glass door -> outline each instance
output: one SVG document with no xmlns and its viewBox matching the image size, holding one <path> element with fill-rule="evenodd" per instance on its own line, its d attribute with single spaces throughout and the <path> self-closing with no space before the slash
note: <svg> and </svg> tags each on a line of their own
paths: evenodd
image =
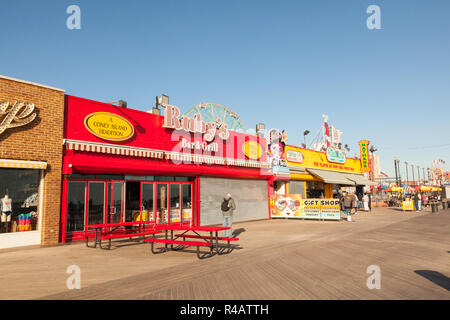
<svg viewBox="0 0 450 320">
<path fill-rule="evenodd" d="M 170 183 L 170 212 L 169 210 L 170 218 L 170 223 L 173 224 L 180 224 L 181 222 L 181 198 L 180 189 L 181 185 L 176 183 L 172 183 L 171 185 Z"/>
<path fill-rule="evenodd" d="M 85 211 L 86 189 L 86 182 L 70 181 L 68 183 L 67 210 L 67 223 L 66 232 L 69 233 L 76 232 L 80 232 L 84 231 L 85 219 Z"/>
<path fill-rule="evenodd" d="M 150 183 L 142 182 L 141 185 L 141 203 L 140 218 L 138 218 L 143 220 L 141 221 L 151 221 L 155 223 L 159 222 L 156 216 L 154 208 L 154 183 Z"/>
<path fill-rule="evenodd" d="M 182 184 L 182 223 L 185 224 L 192 224 L 193 203 L 192 194 L 192 184 Z"/>
<path fill-rule="evenodd" d="M 87 223 L 88 225 L 95 224 L 100 224 L 104 223 L 105 211 L 105 182 L 89 182 L 88 187 L 88 212 Z"/>
<path fill-rule="evenodd" d="M 107 183 L 107 214 L 106 212 L 107 218 L 107 223 L 118 223 L 123 221 L 124 213 L 124 198 L 125 194 L 124 190 L 125 182 L 121 181 L 113 181 Z"/>
<path fill-rule="evenodd" d="M 164 224 L 168 222 L 168 184 L 166 183 L 157 183 L 156 186 L 156 203 L 157 219 L 158 219 L 157 223 Z"/>
</svg>

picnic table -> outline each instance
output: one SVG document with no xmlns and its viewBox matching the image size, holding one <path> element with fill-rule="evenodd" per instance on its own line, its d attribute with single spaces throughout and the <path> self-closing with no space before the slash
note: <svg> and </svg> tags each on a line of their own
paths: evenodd
<svg viewBox="0 0 450 320">
<path fill-rule="evenodd" d="M 115 238 L 130 238 L 138 236 L 145 238 L 145 234 L 146 235 L 154 234 L 160 232 L 155 227 L 154 221 L 132 221 L 130 222 L 112 223 L 94 224 L 90 225 L 86 225 L 85 236 L 86 242 L 86 246 L 90 247 L 88 243 L 89 239 L 88 233 L 89 229 L 94 229 L 94 244 L 93 248 L 96 248 L 98 243 L 101 249 L 111 249 L 111 240 Z M 117 229 L 122 228 L 128 226 L 139 226 L 138 232 L 131 231 L 125 230 L 125 232 L 119 233 L 114 233 Z M 101 246 L 101 240 L 109 240 L 108 247 L 105 248 Z M 152 227 L 148 230 L 146 230 L 146 226 Z"/>
<path fill-rule="evenodd" d="M 147 238 L 142 241 L 151 243 L 151 250 L 154 254 L 166 252 L 169 250 L 169 244 L 171 250 L 180 250 L 187 246 L 197 246 L 197 257 L 200 259 L 213 256 L 215 253 L 220 254 L 230 253 L 233 249 L 230 242 L 239 240 L 238 238 L 232 237 L 219 237 L 217 232 L 231 229 L 230 227 L 214 226 L 194 226 L 172 225 L 167 225 L 163 226 L 158 226 L 157 229 L 161 232 L 165 233 L 165 238 L 156 238 L 154 233 L 152 238 Z M 200 251 L 200 247 L 209 247 L 209 252 L 203 255 Z M 224 250 L 221 251 L 221 247 L 218 241 L 226 241 L 227 243 Z M 165 247 L 155 249 L 155 243 L 163 243 Z M 188 241 L 186 239 L 197 239 L 200 241 Z M 201 232 L 209 233 L 209 235 L 200 235 Z M 174 231 L 179 231 L 180 233 L 174 235 Z M 182 238 L 184 240 L 176 240 Z M 169 230 L 170 232 L 170 240 L 169 237 Z M 173 248 L 175 244 L 177 247 Z"/>
</svg>

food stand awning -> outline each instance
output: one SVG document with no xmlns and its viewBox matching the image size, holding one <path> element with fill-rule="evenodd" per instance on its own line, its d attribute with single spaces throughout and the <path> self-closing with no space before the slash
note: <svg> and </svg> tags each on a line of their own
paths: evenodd
<svg viewBox="0 0 450 320">
<path fill-rule="evenodd" d="M 402 192 L 404 189 L 402 187 L 398 187 L 394 186 L 392 187 L 391 187 L 382 191 L 386 192 Z"/>
<path fill-rule="evenodd" d="M 367 179 L 362 175 L 356 174 L 348 174 L 347 173 L 346 178 L 349 179 L 357 184 L 355 185 L 376 185 L 378 184 Z"/>
<path fill-rule="evenodd" d="M 335 184 L 350 185 L 354 186 L 355 182 L 348 179 L 346 174 L 337 172 L 329 171 L 314 169 L 307 169 L 311 174 L 319 178 L 325 182 L 326 183 Z"/>
</svg>

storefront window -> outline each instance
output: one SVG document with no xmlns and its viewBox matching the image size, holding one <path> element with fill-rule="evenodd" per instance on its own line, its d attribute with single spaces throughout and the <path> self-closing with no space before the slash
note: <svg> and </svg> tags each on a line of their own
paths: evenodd
<svg viewBox="0 0 450 320">
<path fill-rule="evenodd" d="M 170 182 L 174 181 L 175 178 L 172 176 L 155 176 L 155 181 L 165 181 Z"/>
<path fill-rule="evenodd" d="M 305 198 L 305 182 L 303 181 L 290 181 L 289 184 L 289 194 L 301 194 L 302 198 Z"/>
<path fill-rule="evenodd" d="M 182 204 L 183 216 L 183 222 L 191 222 L 192 218 L 192 185 L 190 184 L 183 184 L 182 187 L 182 194 L 183 200 Z"/>
<path fill-rule="evenodd" d="M 181 211 L 180 204 L 181 206 L 180 191 L 180 184 L 171 184 L 170 187 L 170 222 L 173 223 L 180 223 L 181 221 Z"/>
<path fill-rule="evenodd" d="M 156 221 L 155 220 L 154 213 L 154 184 L 152 183 L 142 183 L 142 209 L 141 207 L 142 215 L 142 220 Z"/>
<path fill-rule="evenodd" d="M 104 223 L 104 204 L 105 200 L 104 193 L 104 187 L 105 189 L 104 183 L 92 182 L 89 185 L 89 195 L 88 224 L 99 224 Z"/>
<path fill-rule="evenodd" d="M 21 232 L 37 230 L 38 224 L 38 208 L 39 170 L 25 169 L 0 168 L 0 208 L 1 220 L 0 233 Z"/>
<path fill-rule="evenodd" d="M 167 207 L 168 199 L 167 192 L 168 194 L 167 184 L 157 184 L 157 200 L 156 198 L 157 204 L 157 223 L 167 223 L 168 219 L 167 214 Z"/>
<path fill-rule="evenodd" d="M 307 181 L 307 197 L 310 198 L 324 198 L 325 193 L 324 190 L 324 186 L 323 182 L 313 181 Z"/>
<path fill-rule="evenodd" d="M 67 232 L 84 231 L 85 204 L 85 194 L 86 182 L 69 182 L 68 185 L 67 210 Z"/>
</svg>

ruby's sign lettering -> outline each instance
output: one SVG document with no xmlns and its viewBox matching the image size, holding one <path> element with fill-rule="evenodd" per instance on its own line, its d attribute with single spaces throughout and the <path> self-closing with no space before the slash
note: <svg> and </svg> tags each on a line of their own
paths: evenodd
<svg viewBox="0 0 450 320">
<path fill-rule="evenodd" d="M 6 130 L 10 128 L 18 127 L 26 125 L 32 122 L 36 118 L 37 114 L 35 111 L 35 105 L 30 102 L 21 102 L 17 101 L 11 108 L 9 102 L 0 102 L 0 135 Z"/>
<path fill-rule="evenodd" d="M 196 114 L 193 119 L 185 115 L 180 116 L 180 111 L 177 107 L 168 105 L 165 107 L 164 122 L 163 127 L 178 130 L 183 130 L 187 132 L 194 133 L 199 133 L 203 134 L 204 140 L 208 142 L 212 142 L 215 138 L 216 135 L 223 140 L 227 140 L 229 137 L 229 133 L 227 124 L 223 123 L 221 119 L 218 119 L 213 122 L 207 122 L 203 121 L 200 114 Z"/>
</svg>

